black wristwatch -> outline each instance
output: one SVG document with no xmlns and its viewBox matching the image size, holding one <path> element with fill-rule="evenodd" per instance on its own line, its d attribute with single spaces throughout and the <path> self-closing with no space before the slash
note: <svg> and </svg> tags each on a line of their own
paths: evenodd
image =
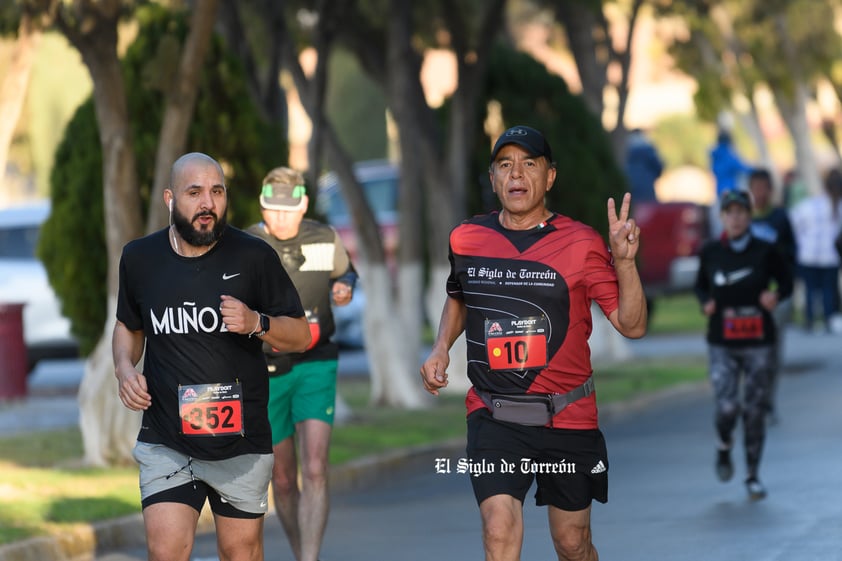
<svg viewBox="0 0 842 561">
<path fill-rule="evenodd" d="M 262 337 L 269 331 L 270 327 L 270 317 L 262 313 L 259 313 L 260 319 L 260 330 L 254 334 L 258 337 Z"/>
</svg>

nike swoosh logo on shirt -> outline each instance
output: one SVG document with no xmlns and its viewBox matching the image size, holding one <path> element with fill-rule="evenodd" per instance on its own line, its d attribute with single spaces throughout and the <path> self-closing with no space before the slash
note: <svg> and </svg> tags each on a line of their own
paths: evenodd
<svg viewBox="0 0 842 561">
<path fill-rule="evenodd" d="M 242 273 L 237 273 L 233 274 L 223 274 L 222 277 L 223 280 L 228 280 L 235 277 L 240 275 Z"/>
<path fill-rule="evenodd" d="M 719 286 L 732 285 L 747 277 L 752 274 L 753 270 L 749 267 L 748 267 L 725 274 L 718 270 L 714 277 L 714 284 Z"/>
</svg>

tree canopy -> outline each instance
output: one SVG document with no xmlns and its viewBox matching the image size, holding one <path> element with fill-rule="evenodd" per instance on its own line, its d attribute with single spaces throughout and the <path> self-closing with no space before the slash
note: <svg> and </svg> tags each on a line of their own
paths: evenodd
<svg viewBox="0 0 842 561">
<path fill-rule="evenodd" d="M 52 211 L 39 242 L 39 253 L 45 264 L 51 282 L 60 298 L 65 315 L 71 320 L 72 332 L 79 339 L 82 355 L 89 353 L 101 336 L 106 314 L 107 290 L 107 260 L 103 215 L 102 156 L 93 101 L 89 99 L 79 108 L 65 131 L 64 139 L 57 151 L 51 182 Z M 243 228 L 259 219 L 258 197 L 262 178 L 269 168 L 286 163 L 288 152 L 284 132 L 262 120 L 249 95 L 240 62 L 228 52 L 224 43 L 217 38 L 212 43 L 203 71 L 195 113 L 189 132 L 188 150 L 208 153 L 223 164 L 229 189 L 229 222 Z M 150 4 L 137 12 L 140 31 L 122 61 L 138 169 L 143 215 L 153 202 L 149 200 L 154 172 L 155 152 L 163 114 L 163 95 L 174 69 L 177 51 L 187 31 L 185 17 Z"/>
</svg>

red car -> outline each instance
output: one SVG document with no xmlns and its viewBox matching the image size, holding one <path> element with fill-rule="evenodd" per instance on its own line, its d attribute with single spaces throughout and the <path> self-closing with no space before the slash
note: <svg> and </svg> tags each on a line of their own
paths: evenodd
<svg viewBox="0 0 842 561">
<path fill-rule="evenodd" d="M 658 296 L 692 290 L 699 266 L 699 251 L 709 236 L 708 210 L 706 206 L 690 202 L 647 202 L 633 204 L 633 215 L 641 230 L 642 243 L 638 255 L 638 268 L 649 304 Z"/>
</svg>

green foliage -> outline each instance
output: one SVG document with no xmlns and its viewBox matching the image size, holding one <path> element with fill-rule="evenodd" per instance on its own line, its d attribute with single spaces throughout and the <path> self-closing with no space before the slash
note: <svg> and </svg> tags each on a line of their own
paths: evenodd
<svg viewBox="0 0 842 561">
<path fill-rule="evenodd" d="M 829 73 L 842 47 L 842 39 L 835 27 L 835 7 L 832 3 L 813 0 L 660 0 L 654 4 L 658 17 L 680 17 L 690 32 L 688 38 L 676 40 L 669 50 L 679 68 L 697 79 L 699 86 L 695 99 L 700 116 L 712 120 L 719 111 L 730 106 L 731 97 L 735 93 L 750 95 L 759 83 L 766 83 L 777 92 L 791 97 L 796 79 L 811 83 Z"/>
<path fill-rule="evenodd" d="M 707 324 L 707 319 L 701 311 L 700 305 L 694 294 L 687 293 L 658 297 L 654 302 L 654 313 L 650 313 L 648 334 L 653 335 L 674 335 L 678 333 L 698 333 L 701 339 L 704 335 Z"/>
<path fill-rule="evenodd" d="M 91 79 L 78 51 L 71 46 L 65 37 L 55 30 L 44 33 L 37 49 L 27 94 L 25 113 L 21 117 L 21 128 L 26 130 L 28 158 L 35 173 L 37 192 L 46 197 L 50 193 L 49 180 L 58 146 L 62 140 L 65 129 L 76 110 L 91 94 Z"/>
<path fill-rule="evenodd" d="M 21 8 L 18 2 L 2 1 L 4 2 L 0 2 L 0 36 L 15 36 L 18 29 L 21 16 Z"/>
<path fill-rule="evenodd" d="M 330 78 L 326 94 L 325 110 L 339 137 L 340 141 L 353 161 L 383 158 L 387 157 L 386 122 L 386 101 L 381 89 L 362 71 L 356 58 L 343 49 L 337 48 L 331 52 L 329 63 L 329 74 Z"/>
<path fill-rule="evenodd" d="M 55 166 L 51 175 L 52 212 L 39 243 L 39 254 L 44 261 L 50 279 L 85 356 L 91 351 L 101 335 L 106 315 L 107 267 L 103 211 L 102 158 L 93 104 L 90 98 L 77 112 L 65 131 L 64 140 L 57 150 Z M 280 125 L 263 123 L 248 93 L 241 65 L 225 48 L 221 40 L 214 38 L 205 61 L 194 115 L 188 135 L 187 150 L 204 152 L 218 159 L 226 172 L 229 189 L 229 222 L 243 228 L 259 219 L 257 199 L 262 178 L 269 168 L 286 163 L 288 149 Z M 145 217 L 153 184 L 156 151 L 164 110 L 164 92 L 172 81 L 179 50 L 187 31 L 187 22 L 183 15 L 170 13 L 155 4 L 137 11 L 140 33 L 122 61 L 143 207 L 140 211 Z"/>
<path fill-rule="evenodd" d="M 71 331 L 80 343 L 80 350 L 85 356 L 91 351 L 102 333 L 105 316 L 107 264 L 106 259 L 102 187 L 102 158 L 93 100 L 89 99 L 79 107 L 66 129 L 70 135 L 57 148 L 54 166 L 50 177 L 52 205 L 51 215 L 43 226 L 39 241 L 38 253 L 46 268 L 50 281 L 61 303 L 62 313 L 71 320 Z"/>
<path fill-rule="evenodd" d="M 506 127 L 521 124 L 531 126 L 543 132 L 552 149 L 558 171 L 555 185 L 546 198 L 548 207 L 592 226 L 604 235 L 607 230 L 606 202 L 608 198 L 621 196 L 625 189 L 625 179 L 614 158 L 609 139 L 598 118 L 589 111 L 582 97 L 571 93 L 563 79 L 549 73 L 544 66 L 529 56 L 498 45 L 492 53 L 484 90 L 483 109 L 493 100 L 501 105 L 503 122 Z M 484 194 L 490 192 L 487 175 L 490 139 L 484 138 L 476 144 L 479 148 L 474 164 L 475 176 L 483 178 L 482 184 L 473 191 L 472 211 L 488 210 L 487 201 L 481 201 Z"/>
<path fill-rule="evenodd" d="M 710 165 L 708 152 L 716 136 L 716 130 L 713 124 L 701 121 L 696 117 L 685 114 L 676 114 L 664 118 L 658 121 L 649 133 L 663 160 L 667 169 L 682 166 L 690 165 L 706 170 Z"/>
</svg>

